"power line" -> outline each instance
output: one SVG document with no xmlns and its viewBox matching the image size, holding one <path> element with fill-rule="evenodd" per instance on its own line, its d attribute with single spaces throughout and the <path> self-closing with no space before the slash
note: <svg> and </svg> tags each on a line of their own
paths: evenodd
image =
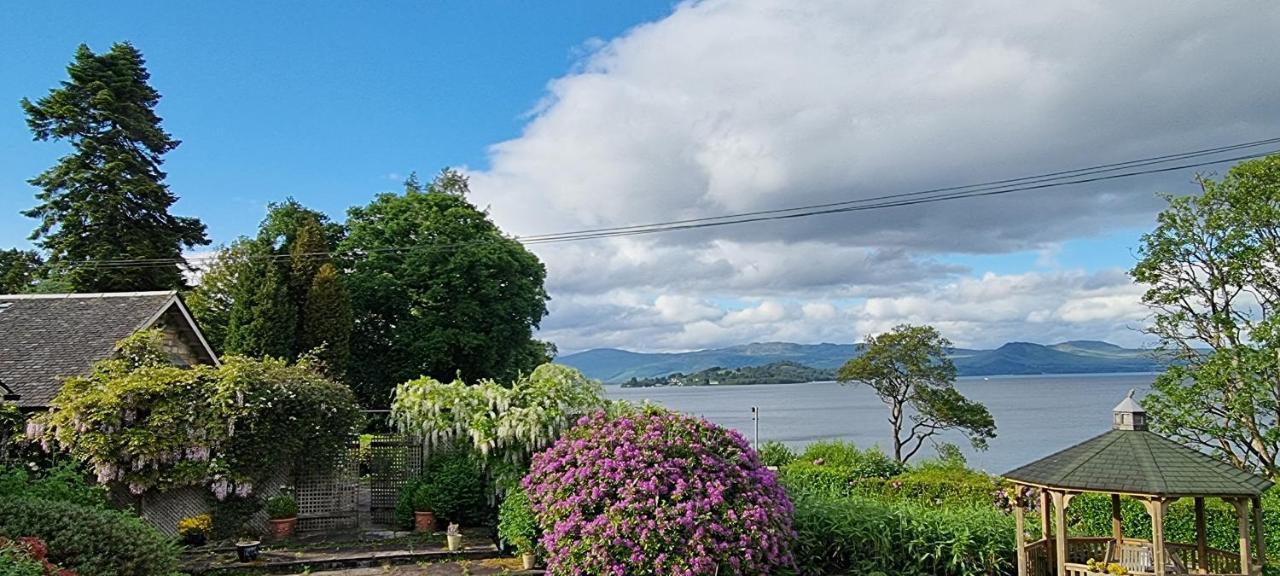
<svg viewBox="0 0 1280 576">
<path fill-rule="evenodd" d="M 623 226 L 579 230 L 513 238 L 527 245 L 547 244 L 616 237 L 641 235 L 769 221 L 785 220 L 825 215 L 900 207 L 1007 194 L 1134 177 L 1245 160 L 1280 153 L 1280 149 L 1140 170 L 1132 169 L 1195 159 L 1272 144 L 1280 144 L 1280 137 L 1255 141 L 1035 175 L 987 182 L 868 197 L 837 202 Z M 246 256 L 253 259 L 274 260 L 298 257 L 360 257 L 378 253 L 395 253 L 415 250 L 443 251 L 506 240 L 483 240 L 430 245 L 386 247 L 345 254 L 325 251 L 295 254 L 269 254 Z M 141 268 L 179 265 L 184 262 L 214 260 L 218 254 L 180 259 L 171 258 L 86 260 L 65 264 L 73 266 L 90 266 L 104 268 Z"/>
</svg>

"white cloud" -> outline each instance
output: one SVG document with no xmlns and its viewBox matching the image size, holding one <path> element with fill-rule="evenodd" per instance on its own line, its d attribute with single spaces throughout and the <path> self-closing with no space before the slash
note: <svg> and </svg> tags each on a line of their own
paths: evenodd
<svg viewBox="0 0 1280 576">
<path fill-rule="evenodd" d="M 1274 100 L 1280 76 L 1259 72 L 1280 67 L 1272 37 L 1280 25 L 1280 4 L 1252 4 L 1246 18 L 1213 4 L 1056 0 L 1028 5 L 1007 0 L 956 3 L 820 0 L 708 0 L 680 4 L 670 16 L 610 40 L 585 43 L 572 73 L 552 81 L 520 137 L 492 146 L 489 169 L 471 172 L 475 196 L 505 229 L 522 234 L 649 222 L 835 201 L 1031 174 L 1271 136 L 1280 131 Z M 1060 243 L 1122 227 L 1147 227 L 1159 204 L 1155 191 L 1189 191 L 1186 172 L 1157 177 L 951 203 L 535 248 L 548 265 L 552 307 L 545 333 L 569 350 L 592 342 L 636 348 L 699 347 L 736 339 L 853 337 L 854 321 L 860 331 L 915 318 L 951 326 L 976 342 L 1000 338 L 1046 340 L 1056 334 L 1122 338 L 1136 315 L 1136 291 L 1122 279 L 1094 293 L 1082 285 L 1069 293 L 1044 281 L 1097 281 L 1057 267 Z M 1037 250 L 1044 274 L 1009 274 L 970 279 L 963 270 L 939 263 L 946 253 L 992 254 Z M 808 305 L 866 297 L 845 330 L 814 329 L 842 319 Z M 712 303 L 727 298 L 769 304 L 768 311 L 732 311 Z"/>
</svg>

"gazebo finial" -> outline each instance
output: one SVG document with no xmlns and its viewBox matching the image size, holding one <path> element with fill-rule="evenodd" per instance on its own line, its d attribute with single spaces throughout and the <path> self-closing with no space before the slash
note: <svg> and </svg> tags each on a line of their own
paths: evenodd
<svg viewBox="0 0 1280 576">
<path fill-rule="evenodd" d="M 1130 389 L 1127 395 L 1113 410 L 1113 429 L 1120 430 L 1147 430 L 1146 412 L 1134 397 L 1137 389 Z"/>
</svg>

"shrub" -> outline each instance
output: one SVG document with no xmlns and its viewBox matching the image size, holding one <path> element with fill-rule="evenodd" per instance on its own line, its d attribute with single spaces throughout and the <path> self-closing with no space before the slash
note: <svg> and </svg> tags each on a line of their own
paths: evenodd
<svg viewBox="0 0 1280 576">
<path fill-rule="evenodd" d="M 109 508 L 108 495 L 105 488 L 90 483 L 77 465 L 69 462 L 61 462 L 50 468 L 37 472 L 30 472 L 22 468 L 0 466 L 0 499 L 35 498 L 66 502 L 94 508 Z"/>
<path fill-rule="evenodd" d="M 185 538 L 196 536 L 207 536 L 211 534 L 213 527 L 213 522 L 211 514 L 202 514 L 196 516 L 188 517 L 181 519 L 178 523 L 177 528 L 179 535 Z"/>
<path fill-rule="evenodd" d="M 888 479 L 876 478 L 863 479 L 854 486 L 853 493 L 863 496 L 917 501 L 930 504 L 992 506 L 998 490 L 1002 488 L 1002 483 L 998 478 L 969 469 L 955 462 L 928 461 L 906 472 Z"/>
<path fill-rule="evenodd" d="M 271 519 L 277 520 L 295 518 L 298 513 L 298 504 L 292 495 L 286 493 L 271 497 L 267 502 L 265 507 L 268 515 Z"/>
<path fill-rule="evenodd" d="M 39 439 L 47 449 L 56 444 L 93 468 L 99 482 L 127 486 L 132 493 L 210 482 L 219 500 L 232 493 L 243 497 L 284 466 L 305 459 L 309 466 L 323 466 L 348 447 L 362 416 L 348 387 L 329 381 L 305 361 L 292 365 L 277 359 L 256 360 L 229 355 L 220 367 L 200 366 L 186 370 L 168 364 L 158 331 L 143 331 L 121 341 L 119 355 L 96 363 L 90 375 L 68 378 L 52 403 L 53 411 L 28 422 L 28 434 Z"/>
<path fill-rule="evenodd" d="M 972 576 L 1008 573 L 1015 564 L 1013 519 L 989 507 L 936 507 L 908 502 L 889 502 L 864 498 L 803 495 L 795 499 L 795 525 L 798 535 L 795 551 L 798 573 L 805 575 L 841 574 L 880 574 L 910 576 Z"/>
<path fill-rule="evenodd" d="M 432 511 L 439 521 L 469 525 L 482 525 L 490 520 L 491 512 L 486 498 L 484 475 L 480 461 L 475 455 L 467 451 L 457 450 L 434 455 L 428 460 L 419 476 L 409 482 L 402 488 L 397 502 L 396 513 L 397 523 L 406 529 L 413 526 L 413 511 Z"/>
<path fill-rule="evenodd" d="M 649 409 L 642 414 L 611 419 L 602 412 L 582 420 L 550 448 L 534 457 L 532 468 L 523 482 L 543 533 L 541 544 L 547 551 L 550 574 L 766 574 L 791 565 L 791 503 L 777 483 L 773 472 L 764 467 L 741 435 L 700 419 Z"/>
<path fill-rule="evenodd" d="M 27 498 L 0 501 L 0 536 L 11 538 L 34 535 L 47 543 L 49 560 L 85 576 L 113 576 L 125 574 L 140 576 L 169 576 L 178 570 L 178 551 L 172 542 L 137 517 L 124 512 L 89 508 L 71 503 Z"/>
<path fill-rule="evenodd" d="M 796 457 L 795 453 L 786 445 L 777 441 L 770 441 L 763 444 L 758 451 L 761 462 L 766 466 L 777 467 L 781 467 L 793 461 Z"/>
<path fill-rule="evenodd" d="M 45 562 L 35 556 L 28 548 L 18 543 L 0 539 L 0 576 L 45 576 L 47 572 Z M 48 573 L 57 574 L 51 571 Z"/>
<path fill-rule="evenodd" d="M 528 497 L 523 489 L 517 488 L 507 493 L 499 508 L 498 517 L 498 533 L 501 539 L 514 546 L 522 553 L 530 553 L 535 550 L 540 534 L 537 523 L 537 519 L 533 511 Z"/>
<path fill-rule="evenodd" d="M 849 469 L 849 475 L 853 478 L 887 478 L 902 473 L 905 469 L 904 465 L 887 456 L 877 446 L 863 450 L 852 443 L 837 440 L 816 442 L 807 446 L 800 456 L 799 460 L 822 465 Z"/>
</svg>

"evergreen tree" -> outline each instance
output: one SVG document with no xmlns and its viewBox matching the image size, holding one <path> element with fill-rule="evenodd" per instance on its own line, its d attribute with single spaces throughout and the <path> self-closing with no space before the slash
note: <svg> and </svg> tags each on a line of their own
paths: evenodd
<svg viewBox="0 0 1280 576">
<path fill-rule="evenodd" d="M 297 321 L 295 306 L 289 295 L 287 278 L 282 266 L 269 259 L 256 259 L 247 267 L 250 272 L 238 277 L 235 300 L 230 313 L 225 345 L 226 352 L 254 357 L 268 356 L 282 358 L 292 358 L 294 351 Z"/>
<path fill-rule="evenodd" d="M 261 243 L 242 236 L 228 246 L 220 249 L 216 256 L 200 276 L 198 283 L 192 291 L 187 294 L 185 302 L 198 323 L 208 343 L 221 355 L 225 350 L 231 315 L 234 308 L 239 284 L 243 276 L 247 276 L 251 270 L 265 272 L 267 268 L 260 266 L 253 268 L 254 260 L 270 255 L 263 250 Z"/>
<path fill-rule="evenodd" d="M 36 141 L 67 140 L 74 150 L 29 183 L 40 188 L 38 205 L 23 214 L 41 221 L 30 237 L 49 253 L 50 265 L 65 265 L 67 280 L 76 291 L 93 292 L 171 289 L 184 287 L 182 248 L 208 244 L 204 226 L 198 219 L 172 216 L 168 210 L 177 199 L 164 182 L 163 155 L 180 144 L 161 128 L 161 119 L 154 111 L 161 95 L 148 84 L 149 76 L 142 54 L 129 43 L 117 43 L 105 54 L 96 54 L 82 44 L 67 69 L 70 78 L 35 103 L 24 98 L 21 103 Z M 169 265 L 131 266 L 86 266 L 78 262 L 108 259 L 145 259 L 176 263 Z"/>
<path fill-rule="evenodd" d="M 329 247 L 324 237 L 324 232 L 318 220 L 314 218 L 302 218 L 289 249 L 291 267 L 289 281 L 290 296 L 299 312 L 299 330 L 302 330 L 306 317 L 308 295 L 312 288 L 313 281 L 319 269 L 328 262 Z"/>
<path fill-rule="evenodd" d="M 28 250 L 11 249 L 7 250 L 0 250 L 0 294 L 15 294 L 29 292 L 34 288 L 43 275 L 43 261 L 37 252 Z"/>
<path fill-rule="evenodd" d="M 348 365 L 350 353 L 350 337 L 353 325 L 351 301 L 343 280 L 333 263 L 325 263 L 315 274 L 306 301 L 306 307 L 303 314 L 304 324 L 299 336 L 300 340 L 299 351 L 303 353 L 324 346 L 318 356 L 324 363 L 329 373 L 337 377 L 344 374 Z"/>
</svg>

